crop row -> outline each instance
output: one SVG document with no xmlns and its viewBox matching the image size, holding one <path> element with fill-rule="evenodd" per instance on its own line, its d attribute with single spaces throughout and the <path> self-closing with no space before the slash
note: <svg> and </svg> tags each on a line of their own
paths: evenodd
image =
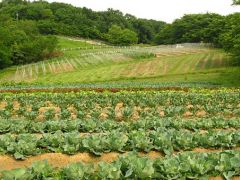
<svg viewBox="0 0 240 180">
<path fill-rule="evenodd" d="M 200 82 L 171 82 L 173 83 L 166 82 L 168 83 L 160 82 L 162 83 L 156 82 L 149 82 L 151 81 L 143 82 L 145 81 L 138 82 L 134 81 L 122 82 L 117 82 L 85 83 L 64 83 L 52 84 L 32 83 L 32 84 L 21 82 L 22 83 L 8 82 L 1 83 L 0 92 L 3 91 L 19 91 L 29 90 L 30 92 L 35 90 L 39 90 L 40 93 L 42 89 L 43 90 L 49 90 L 49 91 L 69 89 L 127 89 L 141 89 L 143 90 L 147 88 L 152 88 L 157 89 L 157 88 L 169 90 L 179 90 L 183 89 L 187 90 L 198 89 L 202 88 L 201 89 L 205 88 L 213 90 L 221 90 L 220 86 L 216 83 Z M 232 90 L 229 87 L 228 91 Z"/>
<path fill-rule="evenodd" d="M 110 97 L 102 95 L 102 97 L 89 95 L 81 97 L 77 97 L 69 95 L 64 96 L 64 94 L 58 95 L 53 99 L 44 98 L 33 95 L 33 99 L 29 100 L 28 97 L 22 97 L 16 100 L 5 97 L 0 106 L 0 115 L 2 119 L 18 118 L 22 118 L 34 120 L 62 119 L 77 118 L 81 119 L 90 117 L 95 118 L 112 118 L 124 120 L 132 119 L 136 119 L 148 117 L 156 117 L 197 116 L 197 117 L 221 115 L 240 116 L 240 103 L 239 101 L 240 97 L 235 96 L 233 97 L 229 96 L 224 99 L 209 97 L 190 97 L 193 99 L 184 100 L 186 97 L 179 95 L 168 97 L 168 99 L 158 99 L 158 96 L 148 97 L 148 93 L 145 95 L 139 95 L 139 98 L 135 93 L 133 98 L 126 96 L 124 101 L 124 96 L 120 98 L 114 96 Z M 197 98 L 199 103 L 194 102 Z M 164 97 L 164 93 L 160 96 Z"/>
<path fill-rule="evenodd" d="M 53 133 L 59 130 L 63 132 L 68 132 L 77 131 L 80 133 L 97 133 L 110 131 L 116 129 L 122 132 L 130 132 L 134 130 L 156 130 L 161 127 L 162 128 L 172 128 L 177 130 L 182 129 L 186 129 L 194 131 L 201 130 L 222 129 L 226 129 L 230 128 L 235 129 L 240 129 L 240 119 L 238 118 L 225 119 L 220 117 L 216 117 L 212 118 L 203 118 L 195 120 L 193 119 L 167 118 L 150 118 L 140 119 L 136 121 L 124 121 L 120 122 L 113 120 L 108 119 L 108 120 L 93 119 L 83 120 L 61 120 L 57 121 L 55 120 L 43 121 L 37 122 L 29 120 L 0 120 L 0 134 L 9 133 L 19 134 L 22 133 Z"/>
<path fill-rule="evenodd" d="M 4 101 L 8 102 L 8 107 L 11 108 L 13 107 L 13 101 L 17 101 L 23 105 L 33 105 L 34 102 L 43 107 L 46 106 L 46 102 L 49 101 L 54 104 L 61 106 L 75 105 L 77 107 L 77 105 L 86 105 L 88 109 L 90 107 L 95 107 L 96 103 L 104 107 L 109 106 L 114 106 L 118 103 L 121 102 L 127 106 L 140 105 L 144 105 L 148 107 L 155 107 L 155 105 L 175 105 L 173 106 L 187 105 L 190 103 L 193 105 L 203 105 L 207 103 L 209 105 L 222 105 L 227 104 L 238 105 L 240 96 L 239 92 L 218 91 L 214 92 L 204 92 L 192 92 L 184 93 L 186 92 L 168 91 L 151 91 L 129 92 L 121 91 L 123 92 L 113 93 L 109 92 L 99 93 L 88 91 L 90 92 L 64 93 L 31 93 L 33 94 L 23 93 L 19 94 L 3 93 L 0 94 L 0 101 Z"/>
<path fill-rule="evenodd" d="M 59 169 L 54 168 L 45 161 L 39 162 L 34 162 L 32 166 L 28 168 L 18 169 L 10 171 L 3 171 L 1 177 L 2 180 L 16 179 L 33 180 L 52 179 L 64 180 L 67 179 L 118 179 L 180 179 L 207 179 L 212 176 L 222 176 L 226 179 L 229 180 L 234 176 L 240 176 L 240 151 L 222 151 L 224 152 L 212 153 L 198 153 L 188 152 L 180 153 L 176 156 L 161 158 L 153 160 L 146 157 L 140 157 L 134 153 L 128 153 L 127 155 L 121 156 L 118 159 L 111 163 L 101 162 L 97 164 L 85 164 L 81 162 L 71 164 L 66 167 Z"/>
<path fill-rule="evenodd" d="M 216 93 L 195 93 L 173 92 L 170 91 L 166 92 L 142 92 L 98 93 L 90 92 L 68 93 L 48 93 L 26 94 L 0 94 L 1 107 L 0 110 L 0 116 L 5 119 L 16 117 L 30 119 L 35 119 L 39 118 L 50 119 L 54 118 L 63 119 L 71 118 L 73 115 L 78 118 L 92 117 L 97 118 L 104 116 L 109 118 L 124 119 L 128 119 L 152 116 L 160 117 L 161 116 L 167 117 L 182 116 L 200 116 L 198 117 L 207 116 L 223 115 L 240 116 L 240 93 L 233 92 L 233 93 L 222 92 Z"/>
<path fill-rule="evenodd" d="M 100 155 L 105 152 L 117 151 L 118 152 L 132 151 L 134 150 L 148 152 L 152 150 L 163 152 L 168 155 L 172 154 L 174 151 L 185 150 L 191 150 L 198 147 L 207 148 L 227 148 L 238 147 L 240 144 L 240 131 L 234 131 L 229 132 L 225 131 L 210 131 L 205 133 L 197 132 L 191 132 L 184 130 L 177 131 L 179 130 L 159 128 L 155 131 L 134 131 L 127 133 L 125 132 L 113 131 L 105 133 L 95 134 L 88 134 L 82 135 L 77 132 L 65 133 L 58 131 L 53 134 L 48 134 L 48 133 L 40 135 L 34 134 L 22 134 L 18 135 L 6 134 L 0 136 L 0 152 L 7 154 L 12 154 L 17 159 L 23 159 L 27 156 L 35 155 L 48 152 L 60 152 L 68 154 L 75 154 L 79 152 L 89 152 L 96 155 Z"/>
</svg>

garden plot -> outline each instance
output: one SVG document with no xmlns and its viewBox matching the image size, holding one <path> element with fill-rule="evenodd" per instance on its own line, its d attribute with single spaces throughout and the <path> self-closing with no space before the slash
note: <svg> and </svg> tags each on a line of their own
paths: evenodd
<svg viewBox="0 0 240 180">
<path fill-rule="evenodd" d="M 240 93 L 238 89 L 220 89 L 212 90 L 190 89 L 186 92 L 170 90 L 160 91 L 134 91 L 130 92 L 122 91 L 114 93 L 108 92 L 100 93 L 89 91 L 74 93 L 22 93 L 18 94 L 4 93 L 0 94 L 0 153 L 0 170 L 2 178 L 13 178 L 35 177 L 39 173 L 48 177 L 71 178 L 97 177 L 99 179 L 106 177 L 110 177 L 114 179 L 120 179 L 141 177 L 150 178 L 161 178 L 166 176 L 172 178 L 177 176 L 181 178 L 194 177 L 198 178 L 220 176 L 227 178 L 232 178 L 240 175 L 238 163 L 240 159 L 240 100 Z M 74 170 L 83 172 L 83 174 L 74 174 Z M 48 158 L 48 163 L 43 160 Z M 133 168 L 131 173 L 127 171 Z M 148 171 L 141 171 L 148 168 Z"/>
</svg>

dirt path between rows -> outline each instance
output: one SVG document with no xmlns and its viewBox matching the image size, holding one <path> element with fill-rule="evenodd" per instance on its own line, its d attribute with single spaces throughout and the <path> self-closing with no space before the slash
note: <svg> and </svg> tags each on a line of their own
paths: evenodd
<svg viewBox="0 0 240 180">
<path fill-rule="evenodd" d="M 50 164 L 54 167 L 64 167 L 68 165 L 69 164 L 77 162 L 92 163 L 97 163 L 101 161 L 107 162 L 111 162 L 117 159 L 119 155 L 122 155 L 127 153 L 120 154 L 122 153 L 113 152 L 109 152 L 111 153 L 103 153 L 102 156 L 95 156 L 89 153 L 80 153 L 71 156 L 60 153 L 48 153 L 40 155 L 29 157 L 25 160 L 24 161 L 16 160 L 12 157 L 7 155 L 1 156 L 0 157 L 0 171 L 3 170 L 10 170 L 19 168 L 30 167 L 34 161 L 39 161 L 48 160 L 49 164 Z M 145 156 L 154 159 L 161 157 L 164 157 L 164 154 L 160 152 L 154 151 L 150 151 L 149 153 L 145 153 L 141 152 L 138 154 L 141 156 Z M 196 148 L 191 151 L 194 152 L 204 153 L 209 152 L 219 152 L 225 150 L 223 149 L 212 149 Z M 240 146 L 236 148 L 232 148 L 235 150 L 240 150 Z M 177 154 L 182 152 L 174 152 L 174 154 Z"/>
<path fill-rule="evenodd" d="M 90 163 L 90 162 L 95 163 L 102 161 L 107 162 L 111 162 L 117 159 L 119 155 L 122 155 L 120 153 L 112 152 L 108 153 L 105 153 L 98 157 L 93 155 L 89 153 L 80 153 L 71 156 L 59 153 L 48 153 L 31 157 L 30 157 L 23 161 L 15 160 L 13 157 L 9 156 L 0 156 L 0 170 L 10 170 L 14 169 L 27 167 L 31 166 L 34 161 L 39 161 L 48 160 L 49 164 L 50 164 L 55 167 L 62 167 L 66 166 L 71 163 L 79 162 Z M 138 153 L 142 156 L 147 156 L 153 159 L 164 156 L 160 152 L 152 151 L 148 153 Z"/>
</svg>

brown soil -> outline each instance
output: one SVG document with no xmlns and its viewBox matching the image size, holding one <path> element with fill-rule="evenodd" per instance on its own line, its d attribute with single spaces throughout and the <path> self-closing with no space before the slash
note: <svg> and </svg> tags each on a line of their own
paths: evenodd
<svg viewBox="0 0 240 180">
<path fill-rule="evenodd" d="M 119 154 L 117 153 L 110 153 L 104 154 L 100 157 L 95 157 L 88 153 L 81 153 L 71 156 L 66 155 L 59 153 L 50 153 L 41 155 L 31 157 L 23 161 L 17 161 L 13 159 L 14 158 L 8 156 L 4 156 L 0 157 L 0 170 L 9 170 L 18 168 L 29 167 L 35 161 L 41 161 L 47 159 L 50 164 L 55 167 L 60 167 L 67 166 L 68 164 L 81 161 L 82 162 L 98 162 L 100 161 L 111 162 L 117 158 Z"/>
<path fill-rule="evenodd" d="M 9 156 L 0 156 L 0 170 L 9 170 L 18 168 L 29 167 L 35 161 L 41 161 L 47 159 L 50 164 L 55 167 L 62 167 L 66 166 L 71 163 L 79 162 L 90 163 L 88 162 L 96 163 L 102 161 L 107 162 L 111 162 L 117 159 L 120 154 L 115 152 L 112 152 L 108 153 L 101 154 L 103 155 L 99 157 L 90 154 L 88 153 L 81 153 L 71 156 L 59 153 L 49 153 L 36 156 L 30 157 L 23 161 L 18 161 L 13 158 Z M 156 158 L 162 156 L 162 154 L 161 153 L 152 151 L 153 152 L 145 153 L 140 153 L 141 156 L 147 156 L 151 158 Z"/>
<path fill-rule="evenodd" d="M 108 114 L 104 112 L 102 112 L 99 117 L 101 119 L 107 119 L 108 118 Z"/>
<path fill-rule="evenodd" d="M 210 177 L 209 180 L 224 180 L 224 178 L 220 176 L 216 176 L 218 177 Z M 240 176 L 235 176 L 237 177 L 232 177 L 232 180 L 240 180 Z"/>
<path fill-rule="evenodd" d="M 31 112 L 32 110 L 32 106 L 31 105 L 27 105 L 26 110 L 27 112 Z"/>
<path fill-rule="evenodd" d="M 21 106 L 19 102 L 17 101 L 13 101 L 13 107 L 15 111 L 19 110 L 20 106 Z"/>
<path fill-rule="evenodd" d="M 191 151 L 202 153 L 213 152 L 219 152 L 219 149 L 211 149 L 199 148 L 195 148 Z"/>
<path fill-rule="evenodd" d="M 71 118 L 72 120 L 76 120 L 77 119 L 77 115 L 73 113 L 71 113 Z"/>
<path fill-rule="evenodd" d="M 45 116 L 42 114 L 41 114 L 37 116 L 36 120 L 40 121 L 44 121 L 45 120 Z"/>
<path fill-rule="evenodd" d="M 216 176 L 218 177 L 210 177 L 209 180 L 224 180 L 224 178 L 220 176 Z"/>
<path fill-rule="evenodd" d="M 77 109 L 72 105 L 68 107 L 67 110 L 72 113 L 77 114 Z"/>
<path fill-rule="evenodd" d="M 207 113 L 203 110 L 202 111 L 198 111 L 196 114 L 197 117 L 202 117 L 206 116 Z"/>
<path fill-rule="evenodd" d="M 144 152 L 139 153 L 140 156 L 144 156 L 148 157 L 152 159 L 155 159 L 160 157 L 164 157 L 164 154 L 160 152 L 156 151 L 151 151 L 148 153 L 142 153 Z"/>
<path fill-rule="evenodd" d="M 121 102 L 122 103 L 118 103 L 115 108 L 115 115 L 118 120 L 122 120 L 123 118 L 122 109 L 124 104 Z"/>
<path fill-rule="evenodd" d="M 117 159 L 119 155 L 122 155 L 120 153 L 112 152 L 108 153 L 103 153 L 102 156 L 97 157 L 88 153 L 80 153 L 71 156 L 59 153 L 48 153 L 31 157 L 30 157 L 23 161 L 16 160 L 12 157 L 4 155 L 5 156 L 0 156 L 0 170 L 9 170 L 18 168 L 29 167 L 34 161 L 38 161 L 47 160 L 52 166 L 57 167 L 62 167 L 66 166 L 71 163 L 79 162 L 90 163 L 88 162 L 97 163 L 101 161 L 107 162 L 111 162 Z M 164 157 L 164 154 L 160 152 L 154 151 L 150 151 L 149 153 L 145 153 L 141 152 L 138 154 L 141 156 L 145 156 L 154 159 L 161 157 Z M 222 149 L 212 149 L 196 148 L 192 151 L 195 152 L 201 152 L 199 153 L 206 152 L 218 152 L 224 150 Z M 240 147 L 236 148 L 232 148 L 240 151 Z M 174 152 L 174 154 L 178 154 L 180 152 Z M 122 153 L 125 154 L 127 153 Z"/>
<path fill-rule="evenodd" d="M 109 110 L 108 109 L 112 107 L 106 107 L 102 109 L 100 106 L 100 108 L 102 111 L 100 115 L 99 114 L 99 118 L 103 120 L 108 118 L 109 117 L 108 112 L 109 114 Z"/>
<path fill-rule="evenodd" d="M 165 115 L 165 111 L 164 113 L 163 107 L 159 106 L 158 108 L 157 106 L 157 110 L 160 116 L 160 117 L 164 117 Z M 150 109 L 150 108 L 149 107 L 149 109 Z"/>
<path fill-rule="evenodd" d="M 140 112 L 143 110 L 139 107 L 135 106 L 133 110 L 132 117 L 130 117 L 134 120 L 136 120 L 140 119 L 139 111 Z"/>
<path fill-rule="evenodd" d="M 184 117 L 188 117 L 193 116 L 193 113 L 192 113 L 188 111 L 183 114 Z"/>
<path fill-rule="evenodd" d="M 165 112 L 163 111 L 162 111 L 158 114 L 160 114 L 160 117 L 164 117 L 165 116 Z"/>
<path fill-rule="evenodd" d="M 237 177 L 233 177 L 232 180 L 240 180 L 240 176 L 235 176 Z"/>
<path fill-rule="evenodd" d="M 196 152 L 202 153 L 213 152 L 217 152 L 225 150 L 228 150 L 223 148 L 224 149 L 211 149 L 199 148 L 195 148 L 191 151 Z M 231 150 L 240 150 L 240 147 L 234 147 L 236 148 L 231 148 Z"/>
<path fill-rule="evenodd" d="M 6 109 L 4 108 L 7 106 L 7 102 L 6 101 L 2 101 L 1 103 L 0 101 L 0 110 Z"/>
</svg>

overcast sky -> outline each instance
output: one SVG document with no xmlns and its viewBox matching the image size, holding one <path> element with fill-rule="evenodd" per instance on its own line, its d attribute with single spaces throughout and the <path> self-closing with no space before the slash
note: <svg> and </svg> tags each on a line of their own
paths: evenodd
<svg viewBox="0 0 240 180">
<path fill-rule="evenodd" d="M 59 2 L 63 2 L 75 5 L 74 6 L 91 8 L 91 9 L 99 11 L 107 10 L 109 8 L 118 9 L 124 13 L 128 13 L 140 18 L 145 18 L 149 19 L 162 20 L 168 22 L 172 22 L 174 19 L 182 17 L 184 14 L 213 12 L 225 15 L 235 12 L 240 12 L 240 6 L 231 6 L 233 0 L 46 0 L 50 2 L 56 1 Z"/>
</svg>

